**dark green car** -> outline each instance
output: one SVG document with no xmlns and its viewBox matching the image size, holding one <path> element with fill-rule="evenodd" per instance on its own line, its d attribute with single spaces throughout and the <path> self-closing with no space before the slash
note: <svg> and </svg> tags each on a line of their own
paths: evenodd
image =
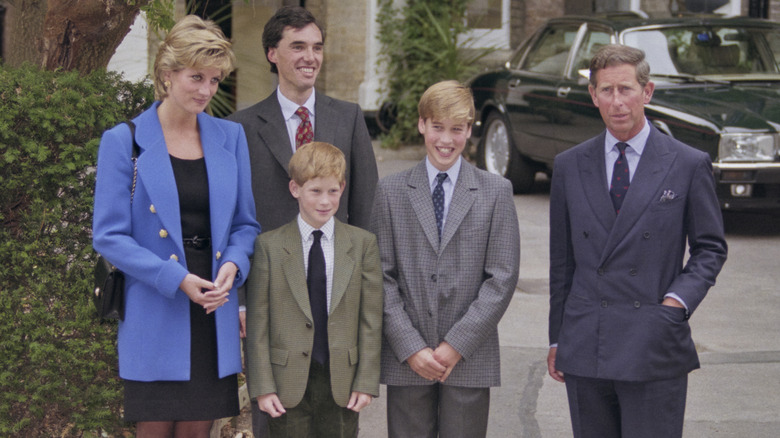
<svg viewBox="0 0 780 438">
<path fill-rule="evenodd" d="M 526 192 L 533 186 L 535 173 L 540 171 L 550 173 L 555 155 L 603 131 L 604 125 L 587 89 L 589 60 L 600 46 L 612 43 L 626 44 L 644 50 L 651 68 L 651 79 L 656 85 L 652 101 L 646 107 L 647 118 L 663 132 L 708 153 L 712 158 L 719 199 L 723 209 L 779 209 L 780 203 L 780 23 L 746 18 L 688 17 L 669 19 L 651 19 L 627 15 L 611 16 L 565 17 L 549 21 L 517 50 L 503 68 L 480 74 L 470 81 L 478 113 L 472 134 L 477 143 L 477 162 L 482 168 L 510 179 L 516 192 Z"/>
</svg>

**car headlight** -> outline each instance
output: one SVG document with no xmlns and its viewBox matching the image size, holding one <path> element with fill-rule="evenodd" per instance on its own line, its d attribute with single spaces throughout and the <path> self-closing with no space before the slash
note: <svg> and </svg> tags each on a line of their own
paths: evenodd
<svg viewBox="0 0 780 438">
<path fill-rule="evenodd" d="M 726 161 L 774 161 L 778 155 L 778 134 L 738 133 L 725 133 L 721 135 L 719 147 L 719 159 L 721 162 Z"/>
</svg>

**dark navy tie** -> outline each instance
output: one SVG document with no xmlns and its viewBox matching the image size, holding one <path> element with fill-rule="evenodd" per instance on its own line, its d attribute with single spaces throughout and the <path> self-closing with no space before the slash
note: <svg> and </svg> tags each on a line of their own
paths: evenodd
<svg viewBox="0 0 780 438">
<path fill-rule="evenodd" d="M 614 164 L 610 189 L 610 193 L 613 205 L 617 214 L 619 213 L 630 184 L 630 175 L 628 163 L 626 157 L 626 149 L 629 145 L 623 142 L 616 143 L 616 146 L 620 153 Z"/>
<path fill-rule="evenodd" d="M 314 240 L 309 252 L 307 280 L 311 310 L 314 321 L 314 342 L 312 356 L 318 363 L 323 364 L 328 360 L 329 355 L 327 325 L 327 281 L 324 255 L 321 244 L 321 237 L 324 233 L 318 229 L 312 232 Z"/>
<path fill-rule="evenodd" d="M 437 183 L 433 191 L 432 197 L 434 210 L 438 231 L 439 239 L 441 239 L 442 228 L 443 224 L 444 206 L 444 196 L 443 183 L 447 177 L 447 173 L 438 173 L 436 177 Z"/>
</svg>

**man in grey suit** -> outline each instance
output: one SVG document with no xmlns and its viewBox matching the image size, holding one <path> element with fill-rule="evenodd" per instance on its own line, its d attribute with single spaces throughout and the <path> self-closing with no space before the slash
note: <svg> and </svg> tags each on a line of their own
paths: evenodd
<svg viewBox="0 0 780 438">
<path fill-rule="evenodd" d="M 500 384 L 499 344 L 497 326 L 513 295 L 518 279 L 520 246 L 518 223 L 510 183 L 502 178 L 477 169 L 461 158 L 474 119 L 474 105 L 470 90 L 453 80 L 432 85 L 420 100 L 418 128 L 425 140 L 427 157 L 412 169 L 384 178 L 378 185 L 371 228 L 377 235 L 384 279 L 385 295 L 381 382 L 387 385 L 387 416 L 389 437 L 457 437 L 472 438 L 486 435 L 490 394 L 489 388 Z"/>
<path fill-rule="evenodd" d="M 674 438 L 682 436 L 688 372 L 700 367 L 688 320 L 713 284 L 726 258 L 727 249 L 709 156 L 659 132 L 645 117 L 643 106 L 651 101 L 654 85 L 649 80 L 649 66 L 641 50 L 625 46 L 611 45 L 602 48 L 590 63 L 590 94 L 607 127 L 606 132 L 556 156 L 550 196 L 550 297 L 548 370 L 553 379 L 566 383 L 574 437 Z M 684 263 L 686 244 L 690 248 L 688 261 Z"/>
<path fill-rule="evenodd" d="M 333 144 L 343 152 L 346 160 L 346 184 L 336 216 L 340 221 L 367 229 L 378 175 L 371 141 L 362 112 L 357 104 L 334 99 L 316 91 L 314 87 L 323 59 L 324 33 L 311 13 L 301 6 L 281 7 L 265 25 L 262 39 L 266 57 L 271 66 L 271 71 L 278 74 L 279 86 L 270 96 L 255 105 L 231 115 L 228 119 L 242 124 L 247 136 L 252 174 L 252 185 L 258 220 L 263 232 L 275 229 L 291 221 L 298 214 L 299 208 L 288 187 L 289 179 L 287 166 L 297 146 L 313 140 Z M 253 402 L 253 422 L 256 438 L 267 436 L 264 415 Z M 245 313 L 243 305 L 241 310 L 242 336 L 245 336 Z"/>
</svg>

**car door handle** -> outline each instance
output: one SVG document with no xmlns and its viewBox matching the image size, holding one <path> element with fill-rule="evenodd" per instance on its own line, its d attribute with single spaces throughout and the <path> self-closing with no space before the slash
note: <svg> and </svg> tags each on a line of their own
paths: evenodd
<svg viewBox="0 0 780 438">
<path fill-rule="evenodd" d="M 557 96 L 563 98 L 564 98 L 568 95 L 571 90 L 571 87 L 560 87 L 557 91 Z"/>
<path fill-rule="evenodd" d="M 518 87 L 521 83 L 521 81 L 519 78 L 511 81 L 508 86 L 510 88 L 514 88 Z"/>
</svg>

